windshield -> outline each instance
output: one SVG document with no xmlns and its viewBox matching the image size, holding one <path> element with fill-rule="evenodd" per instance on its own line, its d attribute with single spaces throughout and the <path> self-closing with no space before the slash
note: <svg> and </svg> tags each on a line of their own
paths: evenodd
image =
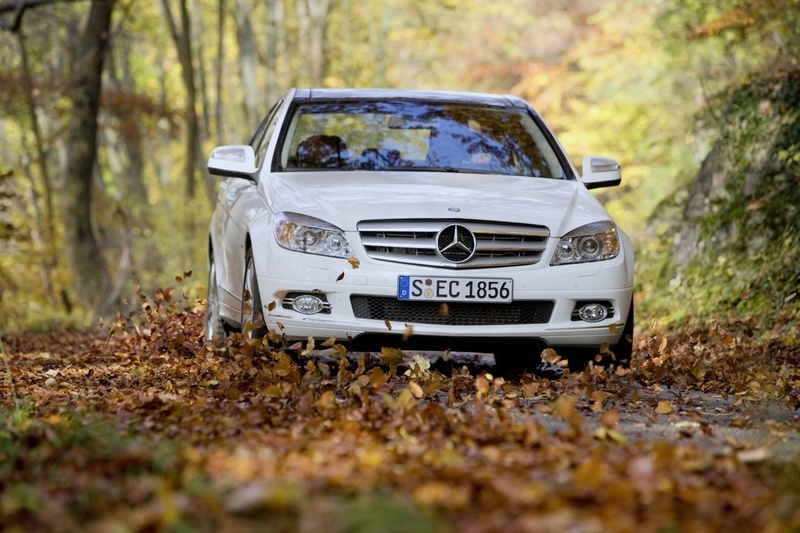
<svg viewBox="0 0 800 533">
<path fill-rule="evenodd" d="M 408 170 L 484 173 L 564 179 L 565 173 L 554 150 L 534 120 L 525 110 L 467 104 L 406 101 L 340 101 L 336 102 L 310 102 L 296 106 L 287 130 L 280 154 L 279 169 L 290 171 L 325 170 Z"/>
</svg>

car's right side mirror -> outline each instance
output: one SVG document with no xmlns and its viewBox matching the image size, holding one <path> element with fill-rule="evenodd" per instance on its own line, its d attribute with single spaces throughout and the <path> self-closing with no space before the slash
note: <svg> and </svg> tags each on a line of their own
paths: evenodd
<svg viewBox="0 0 800 533">
<path fill-rule="evenodd" d="M 208 161 L 208 170 L 210 174 L 226 177 L 231 177 L 247 179 L 254 182 L 257 169 L 255 165 L 255 156 L 253 148 L 249 145 L 231 145 L 217 147 L 212 152 Z"/>
<path fill-rule="evenodd" d="M 617 161 L 609 158 L 596 156 L 587 156 L 583 158 L 583 172 L 582 181 L 588 189 L 616 186 L 621 183 L 621 166 Z"/>
</svg>

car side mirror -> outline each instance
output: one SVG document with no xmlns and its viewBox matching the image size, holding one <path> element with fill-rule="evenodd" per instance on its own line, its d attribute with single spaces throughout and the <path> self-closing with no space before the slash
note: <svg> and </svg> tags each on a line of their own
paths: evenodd
<svg viewBox="0 0 800 533">
<path fill-rule="evenodd" d="M 208 170 L 210 174 L 220 176 L 246 179 L 252 181 L 256 181 L 256 174 L 258 170 L 255 164 L 255 156 L 253 148 L 249 145 L 231 145 L 229 146 L 221 146 L 214 149 L 211 154 L 208 161 Z"/>
<path fill-rule="evenodd" d="M 582 181 L 588 189 L 616 186 L 621 183 L 621 167 L 619 163 L 613 159 L 596 156 L 587 156 L 583 158 L 583 172 Z"/>
</svg>

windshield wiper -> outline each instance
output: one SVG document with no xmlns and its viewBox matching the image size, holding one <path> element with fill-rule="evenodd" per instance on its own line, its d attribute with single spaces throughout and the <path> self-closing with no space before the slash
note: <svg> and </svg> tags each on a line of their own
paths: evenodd
<svg viewBox="0 0 800 533">
<path fill-rule="evenodd" d="M 449 166 L 388 166 L 383 168 L 383 170 L 398 171 L 408 171 L 431 172 L 439 172 L 458 173 L 471 172 L 465 169 Z"/>
<path fill-rule="evenodd" d="M 449 166 L 388 166 L 379 170 L 398 171 L 433 172 L 455 173 L 478 174 L 487 174 L 514 175 L 506 172 L 496 170 L 478 169 L 472 169 Z"/>
</svg>

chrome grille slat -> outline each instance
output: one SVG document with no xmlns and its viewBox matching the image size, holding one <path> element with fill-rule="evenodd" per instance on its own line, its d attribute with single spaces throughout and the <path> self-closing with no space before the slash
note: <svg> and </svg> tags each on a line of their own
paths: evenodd
<svg viewBox="0 0 800 533">
<path fill-rule="evenodd" d="M 474 225 L 470 223 L 465 223 L 477 236 L 483 234 L 488 234 L 506 236 L 521 236 L 545 238 L 549 238 L 549 230 L 546 228 L 535 226 L 507 225 L 493 225 L 485 223 L 477 223 Z"/>
<path fill-rule="evenodd" d="M 540 261 L 550 235 L 546 227 L 540 226 L 445 219 L 441 220 L 411 220 L 365 221 L 357 224 L 362 243 L 371 259 L 440 268 L 459 269 L 530 265 Z M 437 236 L 442 229 L 451 224 L 467 227 L 475 237 L 475 252 L 470 260 L 460 263 L 444 260 L 437 251 Z"/>
<path fill-rule="evenodd" d="M 446 221 L 402 220 L 396 221 L 367 221 L 358 223 L 358 230 L 361 232 L 395 232 L 399 231 L 406 232 L 421 232 L 436 233 L 449 222 Z"/>
<path fill-rule="evenodd" d="M 541 252 L 545 250 L 546 246 L 546 242 L 509 242 L 492 240 L 478 239 L 477 242 L 477 253 L 479 253 L 483 250 L 498 251 L 512 251 L 535 252 Z"/>
<path fill-rule="evenodd" d="M 388 236 L 384 237 L 372 236 L 362 236 L 362 243 L 365 247 L 369 246 L 380 247 L 415 248 L 435 250 L 435 242 L 429 239 L 401 237 Z"/>
</svg>

